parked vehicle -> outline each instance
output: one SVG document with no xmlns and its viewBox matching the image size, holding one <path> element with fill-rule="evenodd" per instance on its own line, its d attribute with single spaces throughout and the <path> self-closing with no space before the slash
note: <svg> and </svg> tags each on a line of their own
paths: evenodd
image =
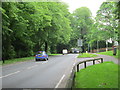
<svg viewBox="0 0 120 90">
<path fill-rule="evenodd" d="M 62 54 L 63 52 L 63 55 L 68 53 L 67 49 L 63 49 Z"/>
<path fill-rule="evenodd" d="M 75 50 L 74 53 L 79 53 L 79 50 Z"/>
<path fill-rule="evenodd" d="M 38 51 L 36 55 L 35 56 L 35 60 L 38 61 L 43 60 L 47 61 L 48 60 L 48 56 L 45 51 Z"/>
<path fill-rule="evenodd" d="M 80 48 L 72 48 L 71 51 L 72 49 L 72 53 L 80 53 Z"/>
</svg>

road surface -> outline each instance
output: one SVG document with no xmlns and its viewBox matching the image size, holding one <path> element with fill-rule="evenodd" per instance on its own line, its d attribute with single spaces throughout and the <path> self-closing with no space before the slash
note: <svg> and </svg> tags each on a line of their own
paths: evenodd
<svg viewBox="0 0 120 90">
<path fill-rule="evenodd" d="M 67 55 L 51 56 L 48 61 L 37 61 L 37 62 L 33 60 L 32 61 L 24 62 L 16 64 L 4 66 L 2 68 L 2 76 L 0 77 L 2 80 L 2 88 L 65 88 L 66 84 L 66 82 L 68 79 L 71 72 L 72 68 L 75 64 L 76 62 L 76 58 L 78 54 L 69 54 Z"/>
</svg>

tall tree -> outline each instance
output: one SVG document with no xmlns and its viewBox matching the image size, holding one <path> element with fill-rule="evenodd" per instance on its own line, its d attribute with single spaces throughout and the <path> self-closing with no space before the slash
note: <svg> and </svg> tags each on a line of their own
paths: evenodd
<svg viewBox="0 0 120 90">
<path fill-rule="evenodd" d="M 88 37 L 89 39 L 89 43 L 95 48 L 94 46 L 96 46 L 97 42 L 100 44 L 99 42 L 104 41 L 102 42 L 103 44 L 102 46 L 101 44 L 101 47 L 105 47 L 107 46 L 103 45 L 106 44 L 106 40 L 110 39 L 111 38 L 114 40 L 119 40 L 117 39 L 118 37 L 118 19 L 116 17 L 117 11 L 116 13 L 117 6 L 116 8 L 117 2 L 103 2 L 100 7 L 100 9 L 99 9 L 95 18 L 94 25 L 92 25 L 92 29 L 91 30 Z M 96 45 L 95 43 L 96 41 Z M 111 44 L 110 45 L 111 47 Z"/>
<path fill-rule="evenodd" d="M 116 19 L 116 12 L 117 6 L 116 8 L 117 2 L 103 2 L 101 6 L 100 7 L 100 8 L 97 13 L 96 20 L 98 24 L 98 26 L 97 26 L 99 30 L 102 30 L 102 32 L 108 34 L 103 36 L 105 36 L 104 39 L 105 40 L 110 38 L 114 38 L 112 39 L 117 40 L 118 36 L 117 34 L 118 32 L 118 19 Z"/>
<path fill-rule="evenodd" d="M 71 32 L 70 21 L 68 18 L 69 13 L 67 8 L 69 7 L 65 4 L 60 2 L 59 3 L 55 2 L 3 2 L 3 5 L 1 9 L 2 11 L 3 19 L 2 17 L 3 27 L 3 33 L 2 31 L 3 38 L 2 36 L 3 42 L 3 48 L 2 46 L 3 52 L 3 59 L 8 59 L 18 57 L 24 57 L 32 55 L 34 51 L 43 50 L 47 51 L 49 50 L 50 52 L 50 48 L 55 50 L 55 46 L 56 47 L 58 43 L 68 43 L 70 39 Z"/>
<path fill-rule="evenodd" d="M 77 9 L 73 12 L 72 17 L 69 18 L 73 18 L 71 20 L 72 24 L 71 25 L 73 29 L 73 35 L 72 36 L 74 37 L 73 40 L 78 41 L 76 40 L 80 38 L 83 39 L 83 51 L 86 51 L 84 50 L 86 46 L 85 47 L 86 43 L 86 37 L 88 34 L 88 33 L 91 29 L 91 25 L 93 24 L 91 11 L 86 7 L 82 7 Z"/>
</svg>

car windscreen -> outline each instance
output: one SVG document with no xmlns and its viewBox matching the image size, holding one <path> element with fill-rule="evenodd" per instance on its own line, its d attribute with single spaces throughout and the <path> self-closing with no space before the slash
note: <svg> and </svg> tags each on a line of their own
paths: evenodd
<svg viewBox="0 0 120 90">
<path fill-rule="evenodd" d="M 43 54 L 43 52 L 38 52 L 35 54 Z"/>
</svg>

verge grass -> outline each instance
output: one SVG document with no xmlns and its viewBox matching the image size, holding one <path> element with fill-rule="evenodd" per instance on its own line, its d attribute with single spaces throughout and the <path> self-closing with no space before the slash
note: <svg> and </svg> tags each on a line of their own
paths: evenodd
<svg viewBox="0 0 120 90">
<path fill-rule="evenodd" d="M 18 58 L 13 59 L 5 60 L 5 63 L 2 63 L 2 61 L 0 61 L 0 65 L 13 64 L 14 63 L 27 61 L 32 60 L 36 57 L 33 56 L 31 57 Z M 61 55 L 63 54 L 48 54 L 48 56 L 50 56 Z"/>
<path fill-rule="evenodd" d="M 97 57 L 97 55 L 88 53 L 82 53 L 84 54 L 79 54 L 77 58 L 81 58 L 90 57 Z"/>
<path fill-rule="evenodd" d="M 2 65 L 2 61 L 0 61 L 0 67 Z"/>
<path fill-rule="evenodd" d="M 116 58 L 118 58 L 118 54 L 119 52 L 120 53 L 119 51 L 118 53 L 118 49 L 117 52 L 116 56 L 113 55 L 113 51 L 100 52 L 96 54 L 100 54 L 105 55 L 113 56 Z"/>
<path fill-rule="evenodd" d="M 89 66 L 86 68 L 82 69 L 78 72 L 76 73 L 75 84 L 75 88 L 118 88 L 118 65 L 113 63 L 114 62 L 105 62 L 103 63 L 94 65 L 90 66 Z"/>
<path fill-rule="evenodd" d="M 52 56 L 61 55 L 63 54 L 48 54 L 48 56 Z"/>
<path fill-rule="evenodd" d="M 33 57 L 26 57 L 22 58 L 17 58 L 13 59 L 5 60 L 5 63 L 2 63 L 2 65 L 9 64 L 13 64 L 14 63 L 26 61 L 33 60 L 35 58 Z M 1 60 L 1 62 L 2 62 L 2 61 Z"/>
</svg>

